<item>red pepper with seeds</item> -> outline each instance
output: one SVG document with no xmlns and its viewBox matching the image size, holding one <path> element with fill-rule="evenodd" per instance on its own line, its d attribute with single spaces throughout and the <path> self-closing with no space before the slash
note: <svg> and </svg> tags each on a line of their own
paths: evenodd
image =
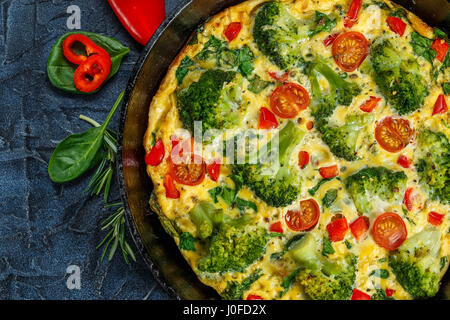
<svg viewBox="0 0 450 320">
<path fill-rule="evenodd" d="M 104 82 L 107 78 L 110 72 L 111 66 L 111 59 L 109 55 L 98 54 L 94 54 L 86 59 L 75 71 L 74 76 L 74 81 L 75 87 L 79 90 L 83 92 L 91 92 L 97 90 Z"/>
</svg>

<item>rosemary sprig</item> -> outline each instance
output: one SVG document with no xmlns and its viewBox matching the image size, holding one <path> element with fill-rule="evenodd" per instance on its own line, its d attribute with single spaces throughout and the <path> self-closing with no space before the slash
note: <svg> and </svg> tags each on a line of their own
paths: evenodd
<svg viewBox="0 0 450 320">
<path fill-rule="evenodd" d="M 105 205 L 105 208 L 118 207 L 116 211 L 101 223 L 102 227 L 101 230 L 104 231 L 109 229 L 109 231 L 105 237 L 96 249 L 100 248 L 104 245 L 102 256 L 100 261 L 103 261 L 109 247 L 108 260 L 111 261 L 115 254 L 119 245 L 121 249 L 123 257 L 126 263 L 129 264 L 130 258 L 134 261 L 136 261 L 136 258 L 132 249 L 125 239 L 125 223 L 124 210 L 122 202 Z"/>
</svg>

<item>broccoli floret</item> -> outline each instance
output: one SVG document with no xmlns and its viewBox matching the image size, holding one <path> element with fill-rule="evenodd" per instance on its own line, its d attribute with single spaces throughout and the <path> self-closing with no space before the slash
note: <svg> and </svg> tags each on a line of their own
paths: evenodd
<svg viewBox="0 0 450 320">
<path fill-rule="evenodd" d="M 441 243 L 440 238 L 441 236 L 439 231 L 432 229 L 427 229 L 409 238 L 395 251 L 390 254 L 389 260 L 389 264 L 398 281 L 406 291 L 410 293 L 413 298 L 417 299 L 421 299 L 434 296 L 438 292 L 440 284 L 439 265 L 439 252 Z"/>
<path fill-rule="evenodd" d="M 206 239 L 212 235 L 214 228 L 224 222 L 225 216 L 222 210 L 215 207 L 212 203 L 207 201 L 203 201 L 196 205 L 189 213 L 191 218 L 197 229 L 197 237 L 202 240 Z"/>
<path fill-rule="evenodd" d="M 236 164 L 232 166 L 233 173 L 239 175 L 243 178 L 244 184 L 252 190 L 257 196 L 268 204 L 275 207 L 284 207 L 296 200 L 301 191 L 301 183 L 298 166 L 290 166 L 289 161 L 292 150 L 296 145 L 300 143 L 305 133 L 297 127 L 292 121 L 288 121 L 286 125 L 271 139 L 263 150 L 269 151 L 273 148 L 272 145 L 277 146 L 276 142 L 278 139 L 278 145 L 279 167 L 274 164 L 275 161 L 266 161 L 260 161 L 255 164 L 248 163 L 242 164 Z M 267 155 L 260 151 L 259 159 L 264 159 Z"/>
<path fill-rule="evenodd" d="M 348 300 L 351 296 L 354 283 L 356 278 L 357 264 L 357 259 L 355 255 L 349 254 L 339 260 L 331 260 L 320 255 L 318 243 L 312 234 L 309 233 L 292 245 L 288 253 L 293 260 L 300 265 L 300 270 L 297 279 L 304 288 L 305 293 L 311 298 L 315 300 Z"/>
<path fill-rule="evenodd" d="M 359 213 L 371 213 L 372 207 L 373 197 L 377 196 L 382 200 L 391 203 L 393 203 L 401 201 L 406 188 L 407 176 L 403 171 L 393 171 L 383 167 L 367 167 L 347 177 L 344 181 L 346 189 L 349 193 Z"/>
<path fill-rule="evenodd" d="M 205 71 L 198 81 L 193 83 L 187 88 L 179 92 L 177 105 L 184 127 L 193 131 L 195 121 L 202 121 L 202 126 L 203 132 L 209 129 L 224 129 L 233 127 L 237 125 L 241 117 L 242 109 L 242 98 L 240 84 L 242 81 L 242 77 L 234 71 L 225 71 L 218 69 Z"/>
<path fill-rule="evenodd" d="M 289 69 L 297 64 L 300 56 L 298 44 L 308 38 L 308 26 L 302 24 L 289 13 L 285 5 L 280 2 L 274 1 L 270 1 L 263 5 L 259 10 L 256 16 L 253 31 L 253 35 L 260 51 L 265 55 L 269 57 L 272 62 L 282 69 Z"/>
<path fill-rule="evenodd" d="M 389 39 L 376 42 L 371 51 L 371 61 L 374 71 L 374 78 L 381 91 L 395 111 L 400 115 L 410 114 L 423 106 L 424 101 L 428 94 L 427 86 L 421 73 L 420 67 L 413 57 L 405 57 L 404 53 L 396 49 Z"/>
<path fill-rule="evenodd" d="M 222 223 L 214 233 L 211 238 L 208 254 L 199 260 L 197 268 L 201 271 L 214 273 L 232 271 L 242 272 L 251 264 L 260 258 L 265 251 L 269 236 L 265 228 L 243 224 L 232 224 Z"/>
<path fill-rule="evenodd" d="M 450 144 L 448 139 L 443 133 L 430 131 L 431 130 L 422 130 L 418 136 L 418 147 L 416 151 L 416 159 L 418 159 L 415 165 L 419 176 L 422 188 L 427 192 L 430 199 L 440 201 L 445 204 L 450 204 Z"/>
</svg>

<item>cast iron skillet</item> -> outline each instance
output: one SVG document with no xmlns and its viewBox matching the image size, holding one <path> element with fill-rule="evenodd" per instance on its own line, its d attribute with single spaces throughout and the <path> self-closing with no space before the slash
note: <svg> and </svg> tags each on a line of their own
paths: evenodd
<svg viewBox="0 0 450 320">
<path fill-rule="evenodd" d="M 202 284 L 182 257 L 172 238 L 162 228 L 156 215 L 150 211 L 148 201 L 152 188 L 152 184 L 145 171 L 144 154 L 142 143 L 147 124 L 149 106 L 169 66 L 191 35 L 202 22 L 229 6 L 244 2 L 241 0 L 187 0 L 185 4 L 178 7 L 161 25 L 145 48 L 133 71 L 127 86 L 121 112 L 119 133 L 118 174 L 121 196 L 125 206 L 127 223 L 134 241 L 144 260 L 156 279 L 171 296 L 178 299 L 218 299 L 218 295 L 214 290 Z M 420 16 L 431 25 L 438 26 L 449 34 L 450 20 L 450 4 L 445 0 L 397 0 L 397 2 Z M 449 273 L 447 273 L 437 298 L 442 299 L 450 299 L 450 288 Z"/>
</svg>

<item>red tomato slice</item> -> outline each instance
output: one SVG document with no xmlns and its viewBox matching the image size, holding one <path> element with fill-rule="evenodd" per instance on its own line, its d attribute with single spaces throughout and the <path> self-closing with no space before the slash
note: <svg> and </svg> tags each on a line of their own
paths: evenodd
<svg viewBox="0 0 450 320">
<path fill-rule="evenodd" d="M 344 26 L 347 28 L 351 28 L 358 20 L 358 15 L 362 5 L 362 0 L 353 0 L 350 6 L 347 14 L 345 18 L 344 19 Z"/>
<path fill-rule="evenodd" d="M 320 216 L 320 211 L 319 207 L 317 203 L 314 199 L 307 199 L 309 200 L 304 200 L 300 202 L 300 211 L 289 210 L 285 216 L 285 220 L 289 228 L 294 231 L 304 231 L 310 229 L 316 225 Z"/>
<path fill-rule="evenodd" d="M 175 185 L 173 179 L 170 174 L 166 174 L 164 178 L 163 182 L 166 192 L 166 196 L 167 198 L 176 199 L 180 198 L 180 192 L 177 190 Z"/>
<path fill-rule="evenodd" d="M 381 98 L 380 98 L 372 96 L 360 106 L 360 110 L 361 110 L 368 113 L 373 111 L 376 107 L 379 101 L 381 101 Z"/>
<path fill-rule="evenodd" d="M 341 241 L 344 239 L 347 232 L 349 228 L 348 225 L 347 221 L 345 217 L 342 217 L 330 222 L 326 227 L 327 230 L 329 234 L 330 241 L 334 242 Z"/>
<path fill-rule="evenodd" d="M 432 211 L 431 211 L 428 216 L 428 222 L 433 225 L 435 226 L 439 226 L 442 222 L 444 216 L 445 216 L 444 214 L 440 214 L 436 212 Z"/>
<path fill-rule="evenodd" d="M 410 163 L 407 157 L 403 155 L 400 155 L 397 161 L 397 165 L 398 164 L 404 168 L 408 168 L 410 167 Z"/>
<path fill-rule="evenodd" d="M 366 234 L 369 229 L 370 223 L 368 217 L 364 216 L 358 217 L 355 221 L 350 224 L 350 229 L 353 235 L 356 239 L 358 241 L 360 241 Z"/>
<path fill-rule="evenodd" d="M 387 22 L 391 30 L 401 36 L 403 36 L 404 33 L 407 25 L 406 24 L 403 20 L 397 17 L 394 17 L 390 16 L 387 18 Z"/>
<path fill-rule="evenodd" d="M 181 184 L 188 185 L 192 186 L 200 184 L 204 179 L 206 170 L 206 165 L 202 157 L 192 154 L 191 155 L 190 159 L 181 159 L 180 163 L 174 163 L 171 159 L 168 161 L 169 165 L 169 173 L 175 181 Z"/>
<path fill-rule="evenodd" d="M 248 295 L 246 299 L 247 300 L 264 300 L 263 298 L 257 295 Z"/>
<path fill-rule="evenodd" d="M 270 106 L 273 112 L 278 116 L 282 118 L 292 118 L 296 117 L 299 112 L 307 108 L 309 104 L 310 100 L 308 93 L 305 88 L 297 84 L 293 83 L 285 83 L 274 90 L 270 98 Z"/>
<path fill-rule="evenodd" d="M 309 158 L 309 153 L 305 151 L 300 151 L 299 154 L 299 166 L 302 170 L 309 162 L 310 156 Z"/>
<path fill-rule="evenodd" d="M 438 60 L 442 62 L 443 62 L 445 58 L 449 48 L 449 45 L 445 40 L 438 38 L 432 43 L 431 48 L 433 50 L 437 53 L 436 58 Z"/>
<path fill-rule="evenodd" d="M 164 145 L 161 139 L 158 139 L 154 146 L 153 146 L 151 150 L 145 157 L 145 163 L 148 165 L 152 166 L 156 166 L 160 164 L 164 158 L 165 154 L 165 150 Z"/>
<path fill-rule="evenodd" d="M 278 127 L 278 122 L 274 114 L 268 109 L 264 107 L 263 106 L 260 110 L 259 124 L 258 127 L 260 129 L 273 129 Z"/>
<path fill-rule="evenodd" d="M 339 169 L 337 165 L 333 165 L 333 166 L 319 168 L 319 172 L 322 177 L 326 179 L 333 178 L 339 175 Z"/>
<path fill-rule="evenodd" d="M 362 33 L 358 32 L 351 31 L 340 34 L 336 39 L 333 44 L 332 51 L 333 57 L 335 61 L 342 70 L 346 72 L 352 72 L 357 69 L 367 56 L 369 52 L 369 42 Z"/>
<path fill-rule="evenodd" d="M 283 233 L 283 230 L 281 221 L 277 221 L 279 222 L 276 222 L 270 225 L 269 231 L 271 232 L 282 233 Z"/>
<path fill-rule="evenodd" d="M 394 153 L 398 152 L 408 145 L 413 135 L 413 131 L 411 128 L 408 120 L 400 118 L 396 118 L 389 116 L 379 121 L 375 129 L 375 138 L 379 144 L 382 148 L 389 152 Z"/>
<path fill-rule="evenodd" d="M 334 43 L 334 42 L 339 35 L 341 33 L 334 33 L 336 34 L 331 34 L 323 41 L 324 45 L 328 47 L 329 46 Z"/>
<path fill-rule="evenodd" d="M 387 297 L 392 297 L 395 292 L 395 291 L 394 289 L 386 288 L 385 291 Z"/>
<path fill-rule="evenodd" d="M 242 24 L 239 22 L 231 22 L 227 27 L 224 32 L 225 37 L 227 38 L 229 42 L 233 41 L 236 38 L 240 32 L 242 28 Z"/>
<path fill-rule="evenodd" d="M 352 300 L 371 300 L 371 296 L 357 289 L 354 289 L 353 292 L 351 299 Z"/>
<path fill-rule="evenodd" d="M 287 82 L 289 77 L 290 71 L 286 71 L 288 72 L 268 72 L 270 77 L 276 81 L 283 83 Z"/>
<path fill-rule="evenodd" d="M 402 218 L 398 214 L 391 212 L 387 212 L 379 216 L 378 216 L 373 225 L 372 232 L 375 241 L 379 246 L 384 248 L 388 250 L 394 250 L 401 246 L 407 237 L 407 231 L 406 226 Z"/>
<path fill-rule="evenodd" d="M 217 162 L 213 162 L 213 163 L 207 165 L 206 169 L 209 176 L 213 181 L 218 181 L 218 179 L 220 175 L 221 164 Z"/>
<path fill-rule="evenodd" d="M 446 102 L 445 97 L 442 93 L 441 95 L 439 95 L 435 103 L 432 115 L 434 115 L 448 112 L 448 108 Z"/>
</svg>

